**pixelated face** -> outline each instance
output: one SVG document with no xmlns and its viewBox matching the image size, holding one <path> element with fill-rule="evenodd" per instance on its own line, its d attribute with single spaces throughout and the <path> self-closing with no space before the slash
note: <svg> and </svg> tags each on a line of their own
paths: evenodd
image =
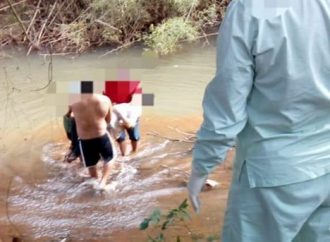
<svg viewBox="0 0 330 242">
<path fill-rule="evenodd" d="M 130 103 L 134 105 L 151 106 L 155 105 L 154 104 L 154 95 L 152 94 L 143 94 L 140 81 L 134 81 L 124 80 L 120 81 L 112 80 L 106 80 L 105 83 L 104 93 L 103 94 L 107 96 L 111 99 L 113 103 Z"/>
<path fill-rule="evenodd" d="M 113 103 L 129 103 L 133 100 L 133 96 L 136 95 L 140 95 L 142 94 L 142 90 L 140 86 L 140 81 L 106 81 L 105 84 L 104 92 L 103 94 L 109 97 Z"/>
<path fill-rule="evenodd" d="M 81 81 L 81 86 L 80 90 L 81 94 L 92 94 L 93 92 L 93 81 Z"/>
</svg>

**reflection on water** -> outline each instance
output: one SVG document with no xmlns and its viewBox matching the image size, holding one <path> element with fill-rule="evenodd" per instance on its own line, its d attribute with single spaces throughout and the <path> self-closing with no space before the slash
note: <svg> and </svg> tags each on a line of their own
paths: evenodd
<svg viewBox="0 0 330 242">
<path fill-rule="evenodd" d="M 1 60 L 0 81 L 0 161 L 2 165 L 0 187 L 0 241 L 15 235 L 23 236 L 26 241 L 57 241 L 69 237 L 74 241 L 138 241 L 146 241 L 147 235 L 135 230 L 137 226 L 155 207 L 174 208 L 186 197 L 185 184 L 190 167 L 192 143 L 183 139 L 184 132 L 195 132 L 201 122 L 201 101 L 204 90 L 214 71 L 214 48 L 197 49 L 175 56 L 151 61 L 141 56 L 141 51 L 137 50 L 100 59 L 99 52 L 84 55 L 76 59 L 54 56 L 53 61 L 53 81 L 56 85 L 41 91 L 34 91 L 47 84 L 49 58 L 35 55 L 27 58 L 23 55 L 15 55 L 12 59 Z M 77 162 L 66 164 L 62 162 L 68 144 L 66 140 L 60 117 L 64 112 L 69 101 L 68 89 L 63 88 L 68 81 L 79 80 L 93 80 L 101 82 L 110 79 L 122 79 L 141 80 L 143 92 L 155 94 L 155 106 L 144 108 L 141 125 L 142 133 L 141 148 L 136 154 L 126 157 L 120 157 L 112 165 L 112 173 L 109 183 L 108 191 L 103 192 L 93 189 L 93 182 L 86 178 L 86 170 Z M 223 208 L 229 179 L 228 172 L 222 168 L 214 173 L 213 178 L 221 181 L 223 190 L 209 193 L 204 201 L 206 214 L 219 214 L 218 210 Z M 205 216 L 193 221 L 191 228 L 200 233 L 218 232 L 220 220 Z"/>
</svg>

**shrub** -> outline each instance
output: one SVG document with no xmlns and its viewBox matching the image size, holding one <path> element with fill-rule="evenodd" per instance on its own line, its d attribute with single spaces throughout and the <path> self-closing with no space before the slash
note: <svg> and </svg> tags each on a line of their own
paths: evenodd
<svg viewBox="0 0 330 242">
<path fill-rule="evenodd" d="M 31 50 L 31 48 L 39 50 L 51 45 L 54 52 L 82 52 L 91 47 L 107 45 L 127 46 L 143 39 L 147 47 L 162 55 L 173 53 L 181 47 L 180 41 L 193 41 L 198 35 L 205 36 L 208 27 L 212 27 L 218 25 L 222 18 L 229 0 L 105 0 L 82 0 L 76 1 L 56 0 L 42 1 L 26 0 L 26 4 L 17 0 L 14 8 L 21 21 L 16 18 L 14 12 L 4 4 L 0 4 L 0 8 L 7 10 L 0 11 L 1 22 L 0 27 L 5 34 L 0 34 L 0 42 L 2 46 L 13 44 L 24 45 Z M 27 36 L 23 27 L 29 28 Z M 40 3 L 37 8 L 36 2 Z"/>
<path fill-rule="evenodd" d="M 146 45 L 160 55 L 164 55 L 169 54 L 174 52 L 178 49 L 182 47 L 179 41 L 192 41 L 198 36 L 198 32 L 196 27 L 191 24 L 182 17 L 178 17 L 176 18 L 172 18 L 167 20 L 161 24 L 156 27 L 151 26 L 151 33 L 144 38 Z"/>
</svg>

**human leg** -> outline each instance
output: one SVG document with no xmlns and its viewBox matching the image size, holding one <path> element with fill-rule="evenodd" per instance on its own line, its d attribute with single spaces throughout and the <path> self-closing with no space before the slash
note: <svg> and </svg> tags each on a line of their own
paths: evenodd
<svg viewBox="0 0 330 242">
<path fill-rule="evenodd" d="M 125 141 L 124 139 L 124 141 L 123 141 L 118 142 L 117 140 L 119 147 L 120 151 L 122 156 L 125 156 L 126 155 L 127 145 Z"/>
<path fill-rule="evenodd" d="M 66 156 L 65 157 L 65 161 L 69 163 L 70 163 L 75 160 L 80 156 L 80 150 L 78 141 L 78 137 L 76 127 L 75 119 L 73 118 L 71 118 L 70 134 L 69 132 L 71 142 L 70 149 L 70 150 Z"/>
<path fill-rule="evenodd" d="M 127 145 L 125 141 L 126 135 L 125 136 L 125 132 L 124 130 L 120 132 L 119 136 L 116 141 L 117 141 L 118 145 L 119 145 L 120 151 L 123 157 L 124 156 L 126 155 Z"/>
<path fill-rule="evenodd" d="M 71 141 L 71 132 L 66 132 L 67 139 Z"/>
<path fill-rule="evenodd" d="M 106 184 L 108 178 L 109 178 L 111 170 L 110 166 L 110 162 L 106 163 L 103 166 L 102 177 L 100 183 L 100 187 L 104 187 Z"/>
<path fill-rule="evenodd" d="M 294 242 L 325 242 L 330 241 L 330 196 L 329 194 L 328 199 L 328 200 L 317 209 L 308 219 L 296 237 L 293 241 Z M 330 184 L 329 178 L 327 184 Z"/>
<path fill-rule="evenodd" d="M 80 152 L 78 140 L 78 136 L 77 132 L 75 119 L 73 117 L 72 122 L 71 132 L 72 150 L 73 154 L 77 157 L 81 156 L 80 155 Z"/>
<path fill-rule="evenodd" d="M 137 151 L 139 145 L 139 141 L 131 140 L 132 151 L 133 153 Z"/>
<path fill-rule="evenodd" d="M 249 185 L 247 181 L 246 174 L 242 174 L 246 171 L 242 171 L 241 178 L 239 181 L 233 180 L 230 188 L 222 233 L 222 242 L 266 242 L 262 239 L 267 237 L 268 231 L 271 232 L 271 225 L 262 220 L 257 218 L 262 218 L 268 216 L 263 214 L 264 212 L 258 200 L 254 195 L 253 190 L 250 190 Z M 280 242 L 280 240 L 276 241 L 277 237 L 274 241 L 270 240 L 269 242 Z M 253 218 L 254 215 L 256 219 Z"/>
<path fill-rule="evenodd" d="M 127 132 L 131 141 L 132 151 L 132 152 L 136 152 L 138 148 L 140 137 L 139 122 L 137 122 L 135 126 L 131 128 L 127 129 Z"/>
<path fill-rule="evenodd" d="M 96 166 L 90 166 L 92 167 L 88 167 L 88 169 L 89 173 L 92 178 L 98 178 L 98 175 Z"/>
<path fill-rule="evenodd" d="M 111 142 L 110 138 L 108 135 L 104 135 L 106 136 L 103 136 L 100 142 L 100 153 L 104 161 L 103 169 L 102 173 L 102 177 L 100 182 L 100 186 L 103 187 L 106 185 L 107 180 L 110 175 L 111 170 L 110 167 L 110 161 L 112 161 L 115 157 L 115 156 Z"/>
<path fill-rule="evenodd" d="M 315 211 L 312 215 L 304 225 L 302 229 L 293 241 L 294 242 L 323 242 L 330 241 L 330 207 L 321 207 Z"/>
<path fill-rule="evenodd" d="M 63 162 L 68 162 L 70 163 L 72 161 L 71 157 L 73 152 L 72 135 L 71 130 L 72 125 L 72 120 L 66 116 L 64 116 L 63 121 L 66 134 L 67 137 L 70 141 L 70 145 L 69 149 L 65 155 Z"/>
<path fill-rule="evenodd" d="M 87 140 L 78 140 L 78 143 L 80 151 L 80 157 L 85 166 L 86 168 L 87 166 L 90 176 L 94 178 L 98 178 L 97 169 L 96 170 L 96 165 L 100 157 L 99 153 L 97 149 L 98 148 L 97 139 L 91 139 Z"/>
<path fill-rule="evenodd" d="M 250 188 L 247 175 L 246 164 L 242 169 L 240 178 L 233 181 L 231 186 L 222 234 L 222 242 L 291 242 L 298 233 L 309 218 L 320 206 L 323 198 L 320 194 L 326 193 L 329 189 L 321 178 L 315 179 L 305 182 L 283 186 L 264 188 Z"/>
</svg>

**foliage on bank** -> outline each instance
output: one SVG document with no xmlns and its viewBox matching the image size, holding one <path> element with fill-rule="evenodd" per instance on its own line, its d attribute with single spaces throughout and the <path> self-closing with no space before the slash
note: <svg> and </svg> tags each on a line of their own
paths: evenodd
<svg viewBox="0 0 330 242">
<path fill-rule="evenodd" d="M 168 231 L 170 227 L 182 228 L 185 231 L 180 233 L 175 236 L 175 241 L 179 242 L 183 241 L 183 237 L 190 237 L 191 241 L 196 242 L 212 242 L 219 241 L 219 235 L 210 235 L 206 236 L 202 234 L 197 234 L 192 231 L 186 223 L 186 221 L 190 220 L 190 215 L 188 209 L 189 206 L 187 198 L 176 208 L 172 209 L 165 213 L 158 209 L 155 209 L 150 216 L 142 221 L 139 226 L 140 230 L 146 230 L 151 227 L 154 227 L 153 235 L 148 234 L 147 242 L 164 242 L 169 241 L 168 235 L 166 231 Z"/>
<path fill-rule="evenodd" d="M 41 50 L 51 48 L 53 52 L 76 53 L 81 53 L 93 47 L 106 46 L 112 46 L 115 50 L 127 47 L 140 41 L 148 48 L 161 55 L 172 53 L 181 47 L 182 43 L 208 37 L 208 30 L 219 25 L 223 17 L 227 5 L 230 0 L 46 0 L 4 0 L 0 5 L 0 43 L 1 47 L 16 45 L 22 45 L 26 47 L 29 53 L 33 50 Z"/>
</svg>

